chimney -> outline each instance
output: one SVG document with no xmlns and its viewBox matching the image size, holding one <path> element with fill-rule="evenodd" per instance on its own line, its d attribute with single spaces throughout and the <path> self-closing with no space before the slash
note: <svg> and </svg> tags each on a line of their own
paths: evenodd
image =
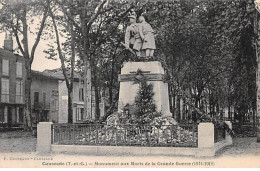
<svg viewBox="0 0 260 171">
<path fill-rule="evenodd" d="M 4 49 L 9 51 L 12 52 L 13 52 L 13 42 L 11 33 L 7 34 L 6 32 L 4 43 Z"/>
</svg>

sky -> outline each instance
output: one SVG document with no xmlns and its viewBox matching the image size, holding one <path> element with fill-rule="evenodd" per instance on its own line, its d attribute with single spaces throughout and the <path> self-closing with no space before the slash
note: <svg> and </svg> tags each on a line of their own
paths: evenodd
<svg viewBox="0 0 260 171">
<path fill-rule="evenodd" d="M 61 67 L 60 61 L 58 60 L 56 61 L 48 59 L 45 56 L 47 55 L 42 51 L 48 49 L 48 45 L 47 47 L 48 41 L 41 39 L 36 49 L 35 54 L 34 60 L 32 64 L 32 69 L 38 71 L 43 71 L 46 69 L 53 69 Z M 29 53 L 35 41 L 35 36 L 34 36 L 28 32 L 29 46 Z M 4 46 L 5 32 L 0 32 L 0 48 L 4 48 Z M 34 24 L 28 26 L 31 27 L 29 29 L 33 30 L 38 27 L 37 19 L 42 19 L 40 18 L 35 18 L 34 21 L 35 21 Z M 13 36 L 14 48 L 15 49 L 18 47 L 16 43 L 15 39 Z M 21 55 L 22 54 L 18 52 L 20 51 L 14 52 L 17 53 Z M 1 10 L 2 6 L 0 3 L 0 8 Z M 38 21 L 42 21 L 40 20 L 38 20 Z"/>
<path fill-rule="evenodd" d="M 38 71 L 42 71 L 46 69 L 52 69 L 59 68 L 61 65 L 59 60 L 56 61 L 45 58 L 46 54 L 43 51 L 43 50 L 48 48 L 47 44 L 48 42 L 42 39 L 37 47 L 35 54 L 35 57 L 32 65 L 32 69 Z M 5 33 L 0 33 L 0 48 L 3 48 L 4 45 Z M 14 48 L 17 48 L 17 45 L 15 40 L 13 36 Z M 33 37 L 29 37 L 30 42 L 34 42 L 34 38 Z"/>
</svg>

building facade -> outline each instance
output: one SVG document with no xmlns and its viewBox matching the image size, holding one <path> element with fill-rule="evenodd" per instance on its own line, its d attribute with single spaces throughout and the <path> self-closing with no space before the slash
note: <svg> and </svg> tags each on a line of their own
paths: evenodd
<svg viewBox="0 0 260 171">
<path fill-rule="evenodd" d="M 1 79 L 0 88 L 0 127 L 20 127 L 24 124 L 25 118 L 24 112 L 25 104 L 25 77 L 26 79 L 25 61 L 24 57 L 18 55 L 13 53 L 13 41 L 11 36 L 6 35 L 4 42 L 4 49 L 0 49 L 0 81 Z M 59 106 L 59 79 L 55 77 L 49 76 L 37 71 L 32 71 L 31 95 L 31 99 L 32 121 L 34 123 L 34 127 L 38 122 L 49 121 L 58 122 Z"/>
<path fill-rule="evenodd" d="M 59 105 L 59 78 L 58 78 L 43 74 L 42 72 L 34 71 L 32 71 L 32 75 L 31 94 L 31 103 L 32 115 L 34 124 L 36 124 L 39 122 L 47 122 L 45 121 L 51 122 L 58 123 Z"/>
<path fill-rule="evenodd" d="M 75 74 L 74 78 L 73 87 L 73 96 L 72 100 L 73 106 L 73 123 L 81 123 L 95 119 L 95 99 L 93 87 L 92 87 L 90 92 L 88 92 L 88 97 L 87 102 L 88 100 L 89 104 L 87 107 L 87 111 L 85 113 L 84 100 L 85 102 L 84 95 L 84 83 L 83 79 L 79 74 Z M 68 123 L 68 91 L 66 85 L 61 69 L 55 69 L 53 70 L 45 70 L 43 73 L 56 77 L 63 80 L 59 80 L 59 118 L 58 122 L 61 123 Z M 101 99 L 99 106 L 100 110 L 100 117 L 103 117 L 105 114 L 105 107 L 103 98 L 101 96 L 100 100 Z"/>
<path fill-rule="evenodd" d="M 24 98 L 24 94 L 25 90 L 24 86 L 25 78 L 25 61 L 23 57 L 13 53 L 13 42 L 11 36 L 6 36 L 4 43 L 4 49 L 0 49 L 0 78 L 1 82 L 0 87 L 0 124 L 3 126 L 11 126 L 13 127 L 22 125 L 24 120 L 24 104 L 25 106 Z"/>
</svg>

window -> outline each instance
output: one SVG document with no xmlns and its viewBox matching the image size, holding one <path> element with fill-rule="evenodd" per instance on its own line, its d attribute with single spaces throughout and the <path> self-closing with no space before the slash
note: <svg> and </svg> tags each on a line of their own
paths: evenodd
<svg viewBox="0 0 260 171">
<path fill-rule="evenodd" d="M 50 107 L 51 111 L 55 111 L 55 102 L 53 98 L 51 98 L 50 101 Z"/>
<path fill-rule="evenodd" d="M 3 58 L 2 65 L 2 75 L 9 76 L 9 60 L 4 60 Z"/>
<path fill-rule="evenodd" d="M 76 122 L 79 121 L 79 111 L 78 113 L 79 109 L 80 108 L 76 108 Z"/>
<path fill-rule="evenodd" d="M 21 81 L 16 81 L 16 103 L 23 103 L 23 82 Z"/>
<path fill-rule="evenodd" d="M 4 122 L 4 108 L 0 107 L 0 122 Z"/>
<path fill-rule="evenodd" d="M 23 109 L 24 108 L 19 108 L 19 122 L 22 123 L 23 123 L 24 116 Z"/>
<path fill-rule="evenodd" d="M 39 109 L 39 92 L 34 92 L 34 109 Z"/>
<path fill-rule="evenodd" d="M 81 118 L 81 120 L 83 120 L 84 110 L 84 108 L 80 108 Z"/>
<path fill-rule="evenodd" d="M 20 78 L 21 78 L 23 74 L 22 71 L 22 63 L 20 62 L 16 62 L 16 76 Z"/>
<path fill-rule="evenodd" d="M 1 81 L 1 102 L 4 102 L 9 103 L 9 79 L 2 78 Z"/>
<path fill-rule="evenodd" d="M 46 108 L 47 107 L 46 100 L 46 94 L 47 93 L 43 92 L 43 107 Z"/>
<path fill-rule="evenodd" d="M 83 88 L 79 88 L 79 101 L 84 101 L 84 93 Z"/>
<path fill-rule="evenodd" d="M 51 111 L 53 111 L 59 110 L 59 103 L 58 99 L 53 99 L 53 98 L 49 101 L 51 101 L 51 107 L 50 105 Z"/>
<path fill-rule="evenodd" d="M 19 113 L 19 107 L 17 107 L 16 110 L 16 120 L 17 118 L 16 123 L 18 123 L 20 122 Z"/>
<path fill-rule="evenodd" d="M 83 119 L 84 112 L 84 108 L 76 108 L 76 121 L 82 121 Z"/>
<path fill-rule="evenodd" d="M 55 110 L 59 110 L 59 104 L 58 99 L 55 99 Z"/>
</svg>

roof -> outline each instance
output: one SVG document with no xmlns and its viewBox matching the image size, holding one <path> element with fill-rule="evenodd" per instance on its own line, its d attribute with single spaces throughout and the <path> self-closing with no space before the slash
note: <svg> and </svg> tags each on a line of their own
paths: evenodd
<svg viewBox="0 0 260 171">
<path fill-rule="evenodd" d="M 58 68 L 50 70 L 47 69 L 43 71 L 44 74 L 53 76 L 54 77 L 64 80 L 65 79 L 61 68 Z M 74 79 L 80 79 L 81 77 L 79 73 L 74 72 Z M 70 72 L 68 69 L 67 72 L 68 77 L 70 77 Z"/>
<path fill-rule="evenodd" d="M 24 57 L 18 54 L 16 54 L 7 50 L 6 50 L 2 48 L 0 48 L 0 56 L 16 57 L 23 59 L 24 59 Z"/>
<path fill-rule="evenodd" d="M 60 78 L 46 74 L 42 72 L 38 71 L 32 70 L 32 77 L 43 78 L 47 79 L 45 78 L 49 79 L 62 80 Z"/>
<path fill-rule="evenodd" d="M 51 79 L 62 80 L 64 79 L 64 75 L 63 77 L 62 72 L 60 74 L 62 75 L 55 74 L 52 72 L 48 73 L 50 72 L 42 72 L 34 70 L 32 70 L 32 76 L 34 77 L 43 78 L 47 79 L 45 78 Z M 4 57 L 15 58 L 25 59 L 24 57 L 18 54 L 13 53 L 7 50 L 0 48 L 0 57 Z"/>
</svg>

